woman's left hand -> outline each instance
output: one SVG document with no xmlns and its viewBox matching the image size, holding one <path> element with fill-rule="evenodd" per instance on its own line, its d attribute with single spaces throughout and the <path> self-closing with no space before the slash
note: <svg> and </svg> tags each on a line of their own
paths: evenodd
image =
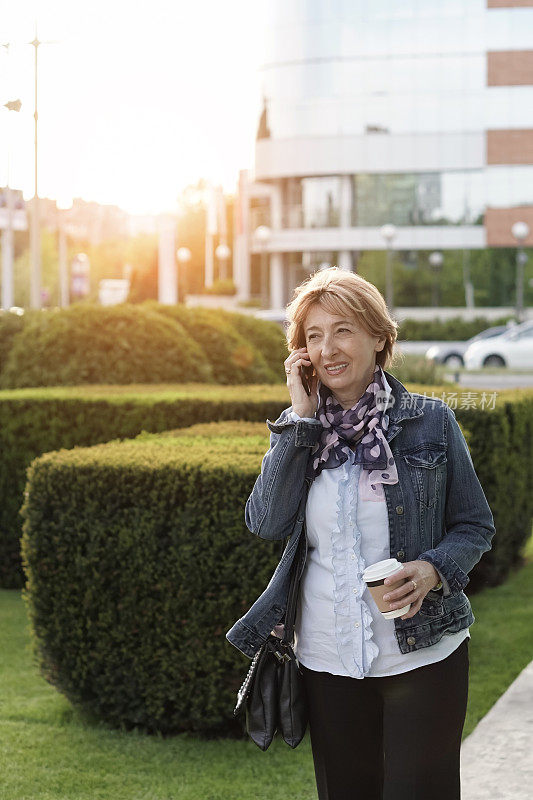
<svg viewBox="0 0 533 800">
<path fill-rule="evenodd" d="M 412 617 L 418 612 L 427 593 L 440 582 L 440 577 L 433 565 L 426 561 L 416 560 L 404 564 L 402 569 L 384 581 L 385 585 L 393 584 L 404 577 L 408 581 L 393 591 L 384 595 L 384 600 L 390 603 L 390 610 L 395 610 L 411 603 L 411 607 L 408 613 L 404 614 L 400 619 L 408 619 Z"/>
</svg>

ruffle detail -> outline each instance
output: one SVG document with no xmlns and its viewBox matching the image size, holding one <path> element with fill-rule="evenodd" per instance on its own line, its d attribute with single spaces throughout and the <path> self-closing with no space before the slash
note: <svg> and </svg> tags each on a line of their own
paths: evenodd
<svg viewBox="0 0 533 800">
<path fill-rule="evenodd" d="M 334 597 L 335 635 L 339 657 L 344 667 L 352 677 L 362 678 L 369 672 L 372 662 L 379 653 L 379 648 L 373 640 L 372 615 L 363 597 L 366 586 L 362 578 L 365 564 L 361 554 L 361 533 L 356 523 L 357 511 L 358 487 L 361 466 L 355 464 L 351 453 L 349 459 L 339 468 L 344 471 L 338 485 L 336 525 L 331 534 L 332 558 L 334 581 Z"/>
</svg>

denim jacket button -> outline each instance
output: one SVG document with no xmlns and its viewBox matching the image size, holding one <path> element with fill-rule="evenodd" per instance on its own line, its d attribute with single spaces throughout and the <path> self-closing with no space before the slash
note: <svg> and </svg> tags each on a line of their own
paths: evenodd
<svg viewBox="0 0 533 800">
<path fill-rule="evenodd" d="M 403 506 L 399 505 L 397 505 L 395 510 L 398 515 L 402 515 L 404 511 L 404 510 Z"/>
<path fill-rule="evenodd" d="M 405 557 L 405 553 L 403 550 L 399 550 L 396 555 L 399 560 L 403 560 Z"/>
<path fill-rule="evenodd" d="M 410 636 L 408 636 L 406 642 L 407 640 L 407 644 L 410 646 L 414 645 L 416 643 L 416 639 L 414 637 Z"/>
</svg>

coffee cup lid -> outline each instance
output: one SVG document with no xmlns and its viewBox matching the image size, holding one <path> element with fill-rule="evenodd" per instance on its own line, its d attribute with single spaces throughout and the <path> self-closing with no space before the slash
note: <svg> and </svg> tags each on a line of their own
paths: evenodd
<svg viewBox="0 0 533 800">
<path fill-rule="evenodd" d="M 403 565 L 396 559 L 386 559 L 366 567 L 363 573 L 363 580 L 368 583 L 377 580 L 385 579 L 399 570 Z"/>
</svg>

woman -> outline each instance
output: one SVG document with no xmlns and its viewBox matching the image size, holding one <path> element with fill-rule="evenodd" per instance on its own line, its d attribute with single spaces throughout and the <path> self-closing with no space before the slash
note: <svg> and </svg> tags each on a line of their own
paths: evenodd
<svg viewBox="0 0 533 800">
<path fill-rule="evenodd" d="M 492 515 L 476 475 L 465 441 L 452 411 L 441 401 L 412 393 L 384 369 L 391 359 L 397 329 L 377 288 L 358 275 L 334 268 L 317 272 L 297 288 L 288 309 L 288 355 L 285 366 L 292 404 L 270 428 L 270 446 L 244 512 L 248 529 L 269 540 L 290 537 L 281 560 L 265 592 L 227 634 L 228 640 L 251 657 L 284 614 L 290 568 L 300 536 L 304 536 L 299 602 L 295 630 L 295 650 L 303 672 L 308 698 L 311 740 L 319 800 L 455 800 L 460 797 L 459 754 L 467 700 L 469 626 L 475 621 L 464 590 L 471 569 L 489 548 L 494 531 Z M 385 597 L 393 611 L 411 603 L 409 611 L 397 619 L 386 619 L 376 607 L 361 576 L 365 566 L 394 557 L 404 566 L 386 585 L 405 577 L 406 582 Z"/>
</svg>

